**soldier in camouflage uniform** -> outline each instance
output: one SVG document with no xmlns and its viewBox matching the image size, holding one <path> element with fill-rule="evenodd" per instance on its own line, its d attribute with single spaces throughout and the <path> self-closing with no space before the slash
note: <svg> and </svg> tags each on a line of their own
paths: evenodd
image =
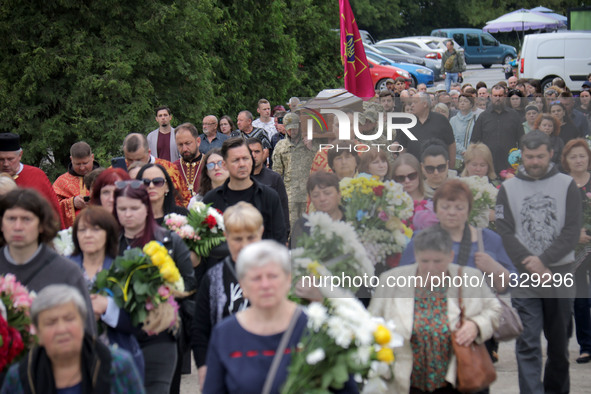
<svg viewBox="0 0 591 394">
<path fill-rule="evenodd" d="M 280 174 L 283 178 L 287 192 L 289 204 L 290 224 L 290 228 L 306 211 L 307 198 L 306 183 L 310 173 L 310 169 L 315 155 L 315 151 L 310 141 L 305 140 L 300 128 L 300 123 L 299 116 L 293 113 L 287 113 L 283 120 L 286 131 L 286 138 L 278 142 L 273 153 L 273 170 Z"/>
</svg>

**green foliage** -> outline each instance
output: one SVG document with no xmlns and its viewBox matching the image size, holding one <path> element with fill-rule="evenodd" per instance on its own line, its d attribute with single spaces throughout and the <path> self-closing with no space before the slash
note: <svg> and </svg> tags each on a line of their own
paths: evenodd
<svg viewBox="0 0 591 394">
<path fill-rule="evenodd" d="M 123 138 L 130 132 L 148 132 L 156 127 L 153 111 L 157 105 L 168 105 L 173 111 L 175 124 L 187 121 L 199 123 L 203 116 L 211 113 L 236 115 L 242 109 L 255 110 L 258 99 L 264 97 L 274 103 L 283 103 L 292 95 L 317 93 L 321 88 L 338 86 L 338 42 L 331 39 L 330 28 L 337 27 L 338 8 L 329 0 L 304 0 L 305 5 L 287 0 L 242 1 L 232 0 L 180 0 L 79 2 L 68 0 L 45 2 L 37 0 L 7 0 L 0 3 L 0 49 L 4 55 L 0 67 L 0 113 L 5 120 L 0 128 L 1 132 L 11 131 L 20 134 L 25 149 L 23 162 L 43 167 L 52 179 L 64 172 L 69 160 L 69 147 L 76 141 L 85 140 L 92 146 L 96 157 L 103 166 L 107 166 L 111 157 L 119 155 Z M 325 12 L 335 16 L 327 19 Z"/>
<path fill-rule="evenodd" d="M 126 310 L 130 315 L 134 326 L 138 325 L 144 321 L 147 315 L 146 302 L 151 302 L 155 307 L 162 301 L 158 294 L 158 290 L 164 283 L 158 267 L 152 264 L 151 260 L 138 247 L 125 251 L 124 256 L 117 257 L 109 269 L 100 271 L 94 285 L 93 292 L 108 293 L 119 307 Z"/>
</svg>

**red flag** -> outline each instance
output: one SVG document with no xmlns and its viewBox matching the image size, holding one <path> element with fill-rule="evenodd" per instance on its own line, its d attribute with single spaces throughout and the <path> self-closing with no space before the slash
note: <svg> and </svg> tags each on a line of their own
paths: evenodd
<svg viewBox="0 0 591 394">
<path fill-rule="evenodd" d="M 341 57 L 344 67 L 345 88 L 351 93 L 361 98 L 368 99 L 376 95 L 375 93 L 368 63 L 365 53 L 361 37 L 352 11 L 348 0 L 339 0 L 340 20 L 340 29 Z"/>
</svg>

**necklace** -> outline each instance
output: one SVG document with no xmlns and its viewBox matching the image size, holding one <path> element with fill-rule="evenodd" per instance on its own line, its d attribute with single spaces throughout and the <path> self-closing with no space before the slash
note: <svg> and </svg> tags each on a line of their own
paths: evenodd
<svg viewBox="0 0 591 394">
<path fill-rule="evenodd" d="M 200 160 L 198 165 L 196 171 L 194 171 L 197 164 L 196 162 L 189 163 L 184 161 L 184 159 L 181 159 L 181 169 L 184 177 L 187 184 L 188 189 L 192 196 L 196 196 L 196 192 L 194 190 L 194 183 L 199 172 L 201 166 L 202 160 Z M 187 172 L 185 170 L 184 165 L 185 163 L 187 167 Z M 192 179 L 189 181 L 189 177 Z M 188 177 L 187 173 L 189 174 Z"/>
</svg>

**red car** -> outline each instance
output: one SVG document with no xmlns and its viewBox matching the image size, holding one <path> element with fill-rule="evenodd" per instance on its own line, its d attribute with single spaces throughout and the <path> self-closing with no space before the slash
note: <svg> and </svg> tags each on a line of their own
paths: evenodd
<svg viewBox="0 0 591 394">
<path fill-rule="evenodd" d="M 395 79 L 401 77 L 405 79 L 406 89 L 410 87 L 412 79 L 411 75 L 406 71 L 397 67 L 391 66 L 381 65 L 374 62 L 368 59 L 372 81 L 376 90 L 382 90 L 386 89 L 386 80 L 390 78 Z"/>
</svg>

